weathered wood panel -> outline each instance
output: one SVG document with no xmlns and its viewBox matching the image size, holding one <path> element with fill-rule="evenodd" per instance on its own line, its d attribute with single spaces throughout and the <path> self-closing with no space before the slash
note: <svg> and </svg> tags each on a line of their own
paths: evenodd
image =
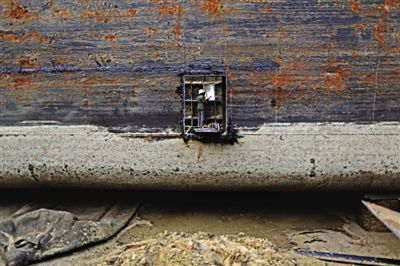
<svg viewBox="0 0 400 266">
<path fill-rule="evenodd" d="M 232 91 L 229 101 L 235 124 L 240 127 L 257 127 L 266 122 L 313 122 L 326 121 L 361 122 L 400 121 L 400 3 L 395 0 L 276 1 L 222 0 L 171 1 L 167 0 L 131 1 L 5 1 L 0 3 L 0 76 L 0 125 L 15 125 L 27 120 L 54 120 L 66 124 L 86 124 L 147 130 L 179 128 L 180 97 L 175 91 L 180 82 L 179 74 L 186 71 L 205 73 L 219 71 L 227 73 Z"/>
</svg>

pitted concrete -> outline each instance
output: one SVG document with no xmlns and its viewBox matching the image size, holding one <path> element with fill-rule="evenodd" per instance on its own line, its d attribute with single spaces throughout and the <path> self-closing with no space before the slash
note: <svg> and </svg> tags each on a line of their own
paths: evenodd
<svg viewBox="0 0 400 266">
<path fill-rule="evenodd" d="M 324 190 L 328 189 L 351 190 L 400 190 L 400 123 L 380 123 L 368 125 L 343 123 L 315 124 L 304 124 L 268 124 L 256 131 L 240 131 L 239 143 L 234 145 L 205 144 L 194 140 L 186 144 L 179 138 L 154 140 L 110 133 L 105 129 L 92 126 L 56 126 L 0 127 L 0 184 L 1 188 L 16 187 L 64 187 L 140 189 L 169 189 L 246 190 L 250 189 L 263 190 Z"/>
</svg>

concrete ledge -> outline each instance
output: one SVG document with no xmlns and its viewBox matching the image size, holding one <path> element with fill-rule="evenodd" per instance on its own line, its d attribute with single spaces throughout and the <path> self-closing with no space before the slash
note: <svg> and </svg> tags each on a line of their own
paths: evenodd
<svg viewBox="0 0 400 266">
<path fill-rule="evenodd" d="M 380 123 L 369 125 L 341 123 L 317 124 L 268 124 L 255 131 L 241 130 L 242 137 L 236 145 L 206 144 L 194 141 L 187 145 L 179 138 L 166 138 L 162 140 L 139 138 L 132 135 L 110 133 L 105 129 L 92 126 L 52 126 L 0 127 L 0 187 L 57 187 L 154 189 L 263 190 L 400 190 L 400 123 Z"/>
</svg>

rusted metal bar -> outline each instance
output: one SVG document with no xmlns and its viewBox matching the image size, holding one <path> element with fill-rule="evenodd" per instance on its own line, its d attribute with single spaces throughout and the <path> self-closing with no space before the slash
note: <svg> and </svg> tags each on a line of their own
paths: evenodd
<svg viewBox="0 0 400 266">
<path fill-rule="evenodd" d="M 383 258 L 367 256 L 361 256 L 349 254 L 341 254 L 337 253 L 327 252 L 312 251 L 304 249 L 296 249 L 296 252 L 303 255 L 308 256 L 326 261 L 329 261 L 343 263 L 350 263 L 358 265 L 380 265 L 384 266 L 391 265 L 400 265 L 400 260 L 397 259 Z"/>
</svg>

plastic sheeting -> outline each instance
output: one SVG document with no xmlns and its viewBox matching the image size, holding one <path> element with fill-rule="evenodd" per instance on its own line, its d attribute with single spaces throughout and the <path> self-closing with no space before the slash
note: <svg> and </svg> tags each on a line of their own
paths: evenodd
<svg viewBox="0 0 400 266">
<path fill-rule="evenodd" d="M 4 211 L 5 206 L 1 206 L 0 217 L 0 254 L 5 265 L 25 265 L 31 262 L 42 260 L 48 257 L 74 250 L 87 245 L 103 241 L 113 236 L 121 230 L 130 220 L 136 211 L 138 205 L 126 204 L 119 202 L 105 205 L 100 202 L 95 204 L 95 202 L 75 205 L 72 209 L 68 206 L 63 206 L 62 202 L 55 205 L 53 201 L 51 208 L 44 208 L 45 204 L 30 203 L 15 210 L 10 212 Z"/>
</svg>

